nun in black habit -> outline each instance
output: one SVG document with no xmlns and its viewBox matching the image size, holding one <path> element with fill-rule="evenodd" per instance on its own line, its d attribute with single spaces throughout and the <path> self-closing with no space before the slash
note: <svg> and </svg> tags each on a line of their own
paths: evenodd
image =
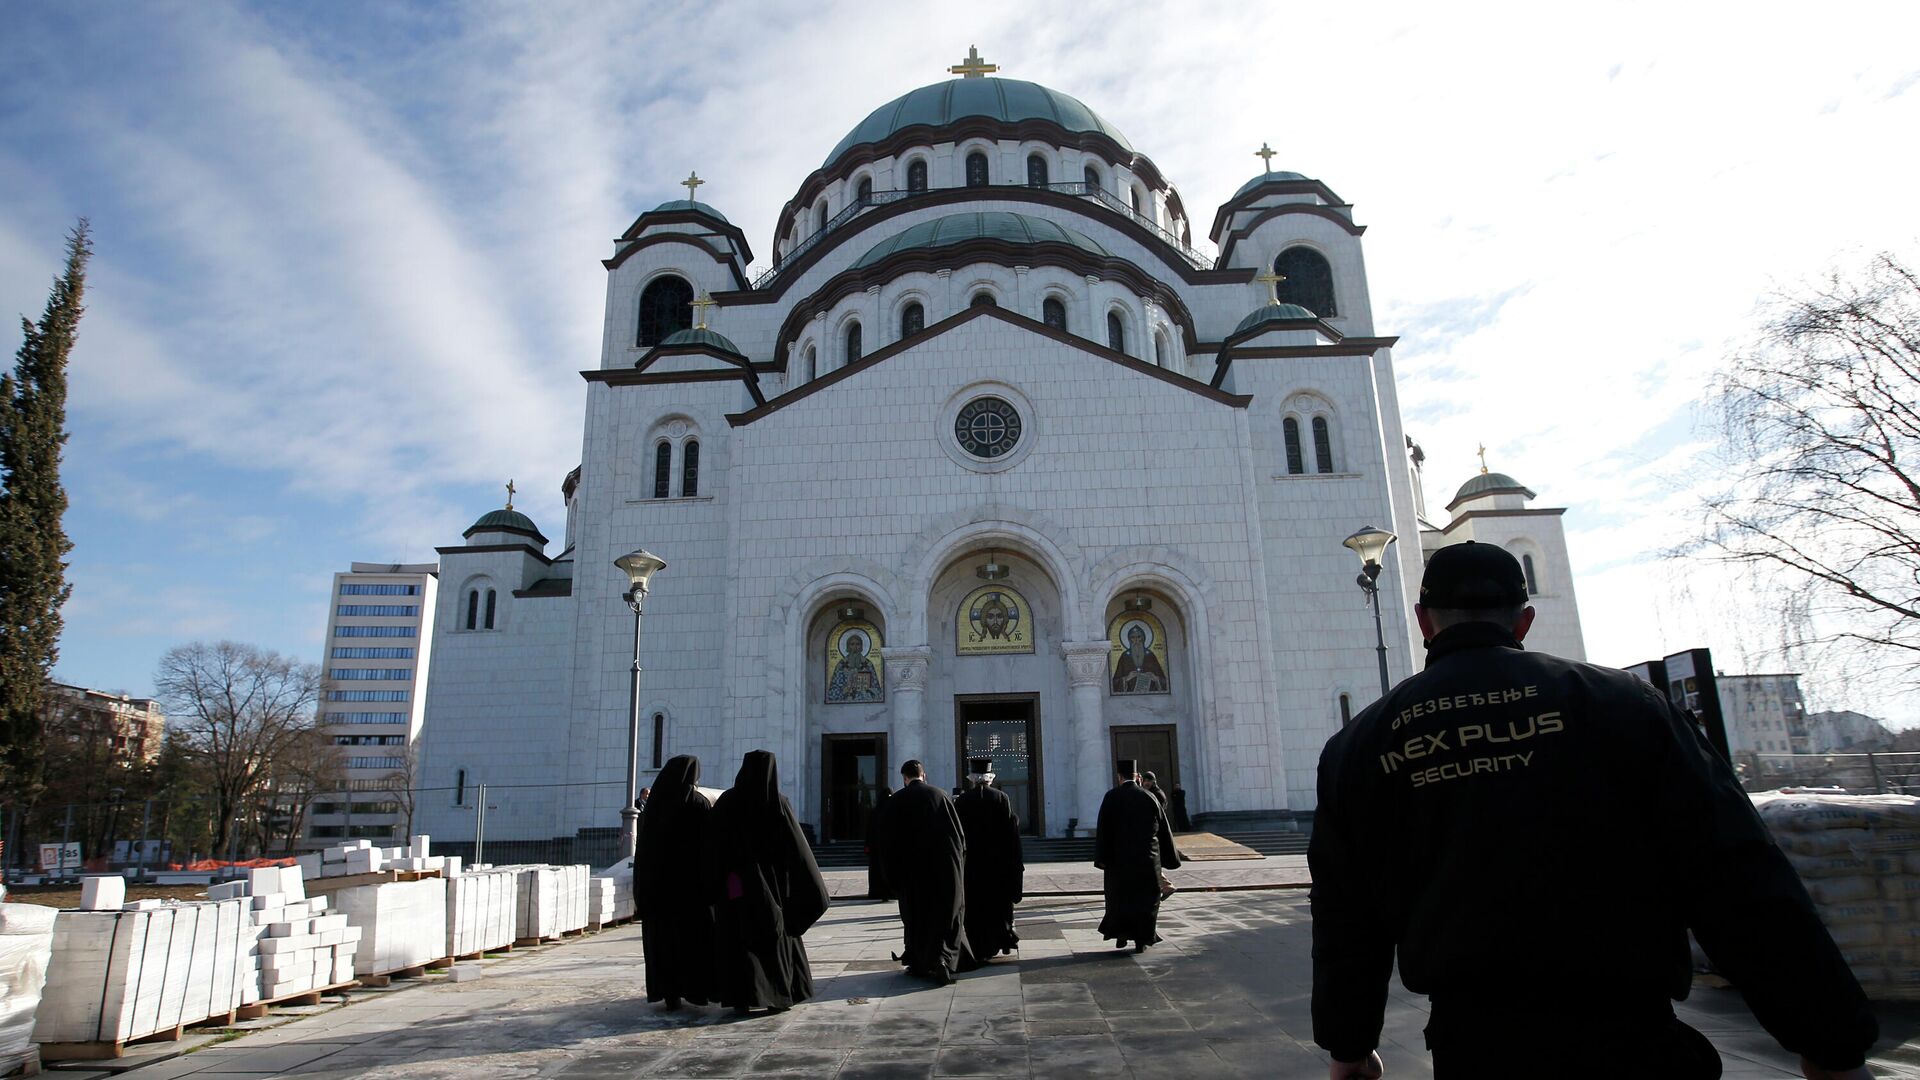
<svg viewBox="0 0 1920 1080">
<path fill-rule="evenodd" d="M 775 755 L 758 749 L 747 754 L 731 789 L 721 795 L 713 812 L 710 878 L 716 913 L 716 998 L 742 1012 L 761 1006 L 780 1012 L 813 995 L 813 981 L 801 936 L 828 910 L 828 890 L 788 800 L 779 793 Z"/>
<path fill-rule="evenodd" d="M 964 832 L 950 795 L 925 782 L 922 766 L 916 759 L 903 764 L 904 787 L 887 798 L 880 813 L 881 852 L 888 881 L 898 899 L 904 939 L 903 951 L 897 957 L 911 973 L 922 975 L 943 984 L 952 982 L 954 972 L 975 967 L 964 928 L 964 891 L 963 870 L 966 848 Z"/>
<path fill-rule="evenodd" d="M 1019 820 L 1008 795 L 992 787 L 991 759 L 977 758 L 969 762 L 969 788 L 954 800 L 965 836 L 965 928 L 967 941 L 980 963 L 1017 947 L 1013 906 L 1022 900 L 1024 868 Z"/>
<path fill-rule="evenodd" d="M 1156 931 L 1157 912 L 1161 899 L 1160 869 L 1178 868 L 1180 863 L 1161 802 L 1137 783 L 1135 762 L 1124 758 L 1116 766 L 1118 785 L 1105 796 L 1098 815 L 1095 866 L 1104 871 L 1105 914 L 1099 928 L 1102 937 L 1114 939 L 1121 948 L 1134 941 L 1136 953 L 1161 940 Z"/>
<path fill-rule="evenodd" d="M 647 1001 L 663 1001 L 668 1010 L 677 1009 L 683 1001 L 704 1005 L 710 1002 L 715 919 L 702 866 L 709 838 L 711 803 L 697 788 L 700 767 L 696 758 L 684 755 L 672 758 L 663 766 L 641 819 L 634 868 L 635 901 L 642 925 Z"/>
</svg>

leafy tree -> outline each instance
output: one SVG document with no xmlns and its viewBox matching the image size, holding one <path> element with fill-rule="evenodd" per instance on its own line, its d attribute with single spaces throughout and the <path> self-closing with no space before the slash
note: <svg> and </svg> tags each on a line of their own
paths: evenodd
<svg viewBox="0 0 1920 1080">
<path fill-rule="evenodd" d="M 179 734 L 188 753 L 200 767 L 212 803 L 211 852 L 224 854 L 238 816 L 258 817 L 257 797 L 284 759 L 298 756 L 318 720 L 315 708 L 322 685 L 320 668 L 250 645 L 225 641 L 214 644 L 195 643 L 170 649 L 161 659 L 155 677 L 156 694 L 167 706 L 170 727 Z"/>
<path fill-rule="evenodd" d="M 12 372 L 0 378 L 0 789 L 13 809 L 29 801 L 41 783 L 43 693 L 57 657 L 62 622 L 60 611 L 69 594 L 64 560 L 71 547 L 61 524 L 68 502 L 59 477 L 64 442 L 68 362 L 83 311 L 85 272 L 92 250 L 88 223 L 83 218 L 69 234 L 65 271 L 56 279 L 38 325 L 21 318 L 23 337 Z"/>
<path fill-rule="evenodd" d="M 1784 602 L 1787 650 L 1812 649 L 1842 666 L 1912 675 L 1920 671 L 1920 276 L 1892 255 L 1882 254 L 1853 275 L 1834 275 L 1812 295 L 1779 300 L 1753 349 L 1731 361 L 1716 390 L 1728 485 L 1706 503 L 1706 522 L 1696 547 L 1747 569 Z"/>
</svg>

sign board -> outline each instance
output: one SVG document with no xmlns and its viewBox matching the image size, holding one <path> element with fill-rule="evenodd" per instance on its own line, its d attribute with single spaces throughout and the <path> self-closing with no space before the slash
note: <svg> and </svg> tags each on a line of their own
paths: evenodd
<svg viewBox="0 0 1920 1080">
<path fill-rule="evenodd" d="M 77 871 L 82 869 L 81 842 L 73 841 L 62 844 L 41 844 L 39 848 L 41 869 L 48 872 Z"/>
</svg>

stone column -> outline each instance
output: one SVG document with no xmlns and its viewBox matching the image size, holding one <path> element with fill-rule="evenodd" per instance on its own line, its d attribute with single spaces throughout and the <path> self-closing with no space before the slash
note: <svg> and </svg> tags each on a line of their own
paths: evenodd
<svg viewBox="0 0 1920 1080">
<path fill-rule="evenodd" d="M 951 282 L 953 272 L 951 268 L 940 268 L 935 273 L 938 284 L 936 288 L 937 300 L 940 306 L 937 314 L 930 311 L 926 320 L 929 325 L 946 318 L 956 313 Z"/>
<path fill-rule="evenodd" d="M 1099 276 L 1087 275 L 1085 279 L 1086 288 L 1086 308 L 1085 321 L 1086 331 L 1081 335 L 1086 339 L 1103 345 L 1107 344 L 1106 325 L 1103 308 L 1097 293 L 1102 280 Z"/>
<path fill-rule="evenodd" d="M 1037 310 L 1029 311 L 1026 306 L 1028 266 L 1015 266 L 1014 270 L 1015 276 L 1015 285 L 1007 306 L 1008 310 L 1040 321 L 1040 314 Z"/>
<path fill-rule="evenodd" d="M 1101 800 L 1111 785 L 1108 736 L 1103 714 L 1103 700 L 1110 647 L 1107 641 L 1062 643 L 1061 649 L 1066 661 L 1073 707 L 1073 769 L 1075 788 L 1070 799 L 1065 801 L 1084 829 L 1094 828 Z"/>
<path fill-rule="evenodd" d="M 927 738 L 925 712 L 925 694 L 927 688 L 931 650 L 928 645 L 899 647 L 882 646 L 881 655 L 885 665 L 892 718 L 889 745 L 888 771 L 897 776 L 900 765 L 909 759 L 926 760 Z M 898 783 L 891 778 L 882 781 L 898 788 Z"/>
</svg>

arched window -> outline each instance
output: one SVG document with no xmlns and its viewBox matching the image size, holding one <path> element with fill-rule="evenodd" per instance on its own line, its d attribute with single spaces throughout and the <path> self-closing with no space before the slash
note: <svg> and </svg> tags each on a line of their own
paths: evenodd
<svg viewBox="0 0 1920 1080">
<path fill-rule="evenodd" d="M 669 498 L 670 491 L 671 444 L 663 439 L 657 444 L 655 453 L 653 497 L 657 499 Z"/>
<path fill-rule="evenodd" d="M 1534 561 L 1531 553 L 1522 555 L 1521 559 L 1528 595 L 1535 596 L 1540 592 L 1536 575 Z"/>
<path fill-rule="evenodd" d="M 1043 301 L 1042 312 L 1044 325 L 1063 331 L 1067 331 L 1067 312 L 1064 303 L 1055 297 L 1048 297 Z"/>
<path fill-rule="evenodd" d="M 984 153 L 974 152 L 966 156 L 965 163 L 965 186 L 970 187 L 983 187 L 988 186 L 989 180 L 988 159 Z"/>
<path fill-rule="evenodd" d="M 924 192 L 928 190 L 928 169 L 926 161 L 922 159 L 911 162 L 907 169 L 907 191 L 912 192 Z"/>
<path fill-rule="evenodd" d="M 828 203 L 823 199 L 817 208 L 816 217 L 816 232 L 825 231 L 828 220 Z"/>
<path fill-rule="evenodd" d="M 907 305 L 901 314 L 900 337 L 905 338 L 917 334 L 924 330 L 925 322 L 924 308 L 921 304 L 914 302 Z"/>
<path fill-rule="evenodd" d="M 1083 178 L 1085 183 L 1090 189 L 1097 191 L 1101 189 L 1101 175 L 1098 169 L 1091 165 L 1087 165 L 1083 171 Z"/>
<path fill-rule="evenodd" d="M 1296 418 L 1290 416 L 1283 419 L 1283 431 L 1287 468 L 1288 474 L 1299 475 L 1306 471 L 1304 461 L 1299 423 Z"/>
<path fill-rule="evenodd" d="M 1049 182 L 1047 160 L 1041 155 L 1036 153 L 1029 156 L 1027 160 L 1027 182 L 1030 187 L 1046 187 Z"/>
<path fill-rule="evenodd" d="M 656 712 L 652 718 L 651 767 L 655 769 L 661 768 L 663 763 L 665 726 L 666 720 L 664 713 Z"/>
<path fill-rule="evenodd" d="M 857 203 L 862 206 L 869 205 L 872 201 L 873 185 L 871 177 L 864 177 L 858 182 L 857 193 Z"/>
<path fill-rule="evenodd" d="M 983 290 L 972 295 L 969 304 L 969 308 L 988 307 L 997 307 L 997 302 L 990 292 Z"/>
<path fill-rule="evenodd" d="M 484 628 L 488 630 L 495 630 L 495 624 L 497 601 L 497 591 L 490 588 L 486 593 L 485 617 Z"/>
<path fill-rule="evenodd" d="M 810 381 L 817 377 L 817 352 L 814 346 L 809 345 L 805 355 L 805 368 L 806 378 Z"/>
<path fill-rule="evenodd" d="M 1156 332 L 1154 336 L 1154 357 L 1156 365 L 1162 368 L 1167 366 L 1168 357 L 1167 342 L 1164 334 Z"/>
<path fill-rule="evenodd" d="M 1128 201 L 1130 210 L 1137 216 L 1140 215 L 1141 198 L 1138 188 L 1129 187 L 1128 192 Z"/>
<path fill-rule="evenodd" d="M 693 289 L 684 279 L 673 275 L 665 275 L 656 279 L 646 287 L 641 296 L 636 344 L 643 347 L 656 345 L 672 333 L 692 326 L 691 303 L 694 298 Z"/>
<path fill-rule="evenodd" d="M 858 361 L 862 354 L 862 331 L 861 326 L 857 321 L 849 324 L 845 334 L 845 364 L 849 365 Z"/>
<path fill-rule="evenodd" d="M 1329 425 L 1326 416 L 1314 416 L 1311 422 L 1317 468 L 1318 473 L 1333 473 L 1335 469 L 1331 445 Z"/>
<path fill-rule="evenodd" d="M 692 497 L 698 495 L 698 480 L 700 445 L 696 439 L 688 439 L 683 451 L 681 496 Z"/>
<path fill-rule="evenodd" d="M 1338 695 L 1338 701 L 1341 723 L 1344 728 L 1352 722 L 1352 708 L 1351 695 L 1344 692 Z"/>
<path fill-rule="evenodd" d="M 1117 312 L 1110 312 L 1107 317 L 1107 337 L 1109 348 L 1116 352 L 1125 353 L 1125 333 L 1123 321 Z"/>
<path fill-rule="evenodd" d="M 1277 298 L 1280 302 L 1297 304 L 1326 319 L 1337 315 L 1330 267 L 1325 257 L 1311 248 L 1295 247 L 1282 252 L 1275 261 L 1275 272 L 1285 278 L 1277 287 Z"/>
<path fill-rule="evenodd" d="M 467 599 L 467 607 L 464 625 L 466 630 L 475 630 L 477 626 L 479 602 L 479 591 L 475 589 L 469 591 Z"/>
</svg>

